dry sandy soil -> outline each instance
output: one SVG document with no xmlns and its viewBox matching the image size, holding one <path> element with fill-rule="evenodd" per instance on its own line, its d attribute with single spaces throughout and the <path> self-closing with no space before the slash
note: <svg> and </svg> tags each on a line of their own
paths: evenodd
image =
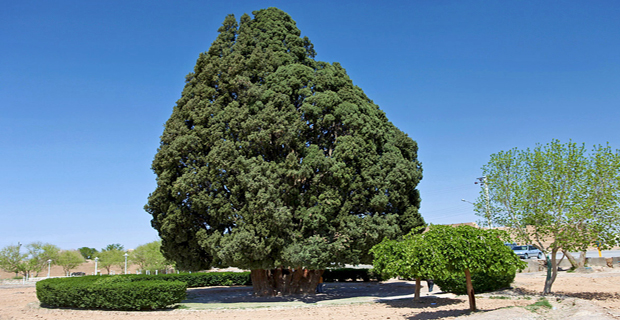
<svg viewBox="0 0 620 320">
<path fill-rule="evenodd" d="M 547 297 L 553 308 L 535 307 L 529 306 L 540 298 L 545 276 L 543 272 L 518 274 L 512 289 L 499 292 L 477 295 L 478 312 L 469 313 L 466 297 L 447 294 L 429 294 L 424 287 L 421 302 L 415 302 L 409 297 L 403 298 L 402 292 L 412 293 L 412 283 L 394 281 L 374 284 L 326 284 L 327 294 L 320 298 L 302 299 L 283 301 L 254 301 L 247 297 L 248 288 L 190 289 L 186 307 L 163 311 L 135 312 L 100 311 L 43 308 L 38 304 L 34 286 L 0 285 L 0 320 L 17 319 L 135 319 L 151 320 L 160 319 L 270 319 L 356 319 L 562 319 L 620 319 L 620 296 L 617 292 L 620 287 L 620 269 L 600 269 L 592 273 L 560 273 L 553 287 L 554 295 Z M 233 299 L 225 305 L 207 301 L 218 294 Z M 382 292 L 368 301 L 361 297 L 369 293 L 364 291 Z M 359 297 L 344 296 L 347 292 L 352 294 L 359 289 Z"/>
</svg>

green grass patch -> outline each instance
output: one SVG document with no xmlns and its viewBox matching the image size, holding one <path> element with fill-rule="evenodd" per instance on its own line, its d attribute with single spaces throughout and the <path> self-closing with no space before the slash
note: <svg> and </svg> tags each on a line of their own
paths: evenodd
<svg viewBox="0 0 620 320">
<path fill-rule="evenodd" d="M 550 309 L 552 308 L 552 306 L 546 298 L 540 298 L 538 301 L 530 305 L 526 306 L 527 309 L 534 312 L 541 308 Z"/>
</svg>

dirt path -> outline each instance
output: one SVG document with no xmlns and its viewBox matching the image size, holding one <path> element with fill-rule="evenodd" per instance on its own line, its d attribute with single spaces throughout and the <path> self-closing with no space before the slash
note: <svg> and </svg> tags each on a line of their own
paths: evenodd
<svg viewBox="0 0 620 320">
<path fill-rule="evenodd" d="M 527 307 L 539 299 L 537 293 L 542 290 L 545 273 L 519 274 L 515 281 L 514 290 L 478 295 L 477 304 L 480 312 L 469 314 L 466 297 L 447 294 L 427 294 L 426 287 L 422 289 L 424 296 L 421 302 L 415 302 L 409 297 L 413 287 L 409 282 L 389 282 L 381 284 L 354 283 L 350 284 L 326 284 L 327 294 L 319 297 L 290 299 L 276 298 L 257 300 L 249 295 L 249 288 L 198 288 L 189 290 L 188 300 L 183 303 L 186 307 L 182 309 L 146 312 L 123 312 L 41 308 L 37 302 L 34 286 L 0 286 L 0 320 L 17 319 L 106 319 L 141 319 L 145 320 L 166 319 L 252 319 L 265 320 L 288 319 L 343 319 L 347 320 L 376 319 L 496 319 L 620 319 L 620 296 L 617 292 L 620 287 L 620 272 L 608 270 L 587 274 L 560 273 L 553 288 L 557 295 L 548 298 L 553 308 Z"/>
</svg>

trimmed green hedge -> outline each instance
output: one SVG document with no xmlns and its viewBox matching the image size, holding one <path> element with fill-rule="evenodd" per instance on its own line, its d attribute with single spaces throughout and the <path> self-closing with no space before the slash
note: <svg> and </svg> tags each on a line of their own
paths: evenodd
<svg viewBox="0 0 620 320">
<path fill-rule="evenodd" d="M 250 272 L 213 272 L 209 273 L 194 273 L 147 275 L 128 275 L 137 279 L 133 281 L 148 280 L 182 281 L 188 284 L 188 288 L 212 286 L 224 286 L 241 285 L 248 286 L 252 285 Z M 380 275 L 374 273 L 369 269 L 341 268 L 337 269 L 325 269 L 323 276 L 325 282 L 332 282 L 337 281 L 341 282 L 348 281 L 366 281 L 375 280 L 382 281 Z"/>
<path fill-rule="evenodd" d="M 251 281 L 250 272 L 211 272 L 209 273 L 191 273 L 171 274 L 149 275 L 123 275 L 123 277 L 132 277 L 132 281 L 149 281 L 153 280 L 172 281 L 181 281 L 186 283 L 188 288 L 212 286 L 225 286 L 242 285 L 244 286 L 251 285 Z"/>
<path fill-rule="evenodd" d="M 147 275 L 88 276 L 71 278 L 57 278 L 42 280 L 37 283 L 37 296 L 42 304 L 53 307 L 66 307 L 96 309 L 127 310 L 144 310 L 165 308 L 180 302 L 186 298 L 186 288 L 191 287 L 246 285 L 251 285 L 250 272 L 213 272 L 211 273 L 194 273 Z"/>
<path fill-rule="evenodd" d="M 382 281 L 381 276 L 370 271 L 372 269 L 369 269 L 339 268 L 341 269 L 326 269 L 323 274 L 323 278 L 325 282 L 332 282 L 339 281 L 337 282 L 352 281 L 356 281 L 361 280 L 366 282 L 372 279 Z"/>
<path fill-rule="evenodd" d="M 505 274 L 489 272 L 479 272 L 477 273 L 472 273 L 472 283 L 475 293 L 480 293 L 499 290 L 499 289 L 508 288 L 514 280 L 515 276 L 515 272 Z M 442 291 L 458 294 L 466 294 L 466 284 L 465 273 L 457 274 L 443 279 L 434 279 L 434 283 L 440 287 Z"/>
<path fill-rule="evenodd" d="M 54 307 L 121 310 L 148 310 L 165 308 L 180 302 L 186 298 L 186 289 L 195 287 L 244 285 L 252 285 L 250 272 L 212 272 L 210 273 L 194 273 L 147 275 L 90 276 L 66 278 L 55 278 L 43 280 L 37 283 L 37 296 L 43 305 Z M 323 276 L 325 282 L 341 281 L 369 281 L 373 279 L 381 280 L 378 276 L 365 269 L 342 268 L 342 269 L 326 269 Z"/>
<path fill-rule="evenodd" d="M 97 309 L 124 310 L 148 310 L 165 308 L 182 301 L 186 298 L 187 283 L 179 281 L 133 281 L 132 277 L 124 276 L 85 276 L 87 277 L 63 278 L 56 278 L 48 279 L 37 282 L 36 287 L 37 298 L 44 305 L 54 307 L 63 307 Z"/>
</svg>

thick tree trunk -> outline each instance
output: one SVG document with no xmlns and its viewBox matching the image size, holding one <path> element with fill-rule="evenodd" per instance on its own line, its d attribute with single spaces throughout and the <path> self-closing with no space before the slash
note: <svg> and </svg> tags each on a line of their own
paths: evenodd
<svg viewBox="0 0 620 320">
<path fill-rule="evenodd" d="M 475 312 L 476 308 L 475 299 L 475 295 L 472 282 L 471 279 L 471 275 L 469 269 L 465 269 L 466 283 L 467 294 L 469 298 L 470 310 Z"/>
<path fill-rule="evenodd" d="M 543 295 L 551 294 L 551 287 L 557 276 L 557 262 L 556 257 L 558 249 L 554 247 L 551 252 L 551 255 L 546 257 L 547 263 L 547 275 L 544 286 Z"/>
<path fill-rule="evenodd" d="M 251 278 L 253 286 L 254 295 L 259 296 L 280 296 L 300 294 L 315 294 L 317 286 L 324 270 L 310 270 L 302 268 L 295 269 L 281 268 L 267 270 L 263 269 L 251 270 Z"/>
<path fill-rule="evenodd" d="M 421 278 L 417 277 L 419 278 L 415 278 L 415 290 L 414 301 L 416 301 L 420 300 L 421 282 Z"/>
</svg>

